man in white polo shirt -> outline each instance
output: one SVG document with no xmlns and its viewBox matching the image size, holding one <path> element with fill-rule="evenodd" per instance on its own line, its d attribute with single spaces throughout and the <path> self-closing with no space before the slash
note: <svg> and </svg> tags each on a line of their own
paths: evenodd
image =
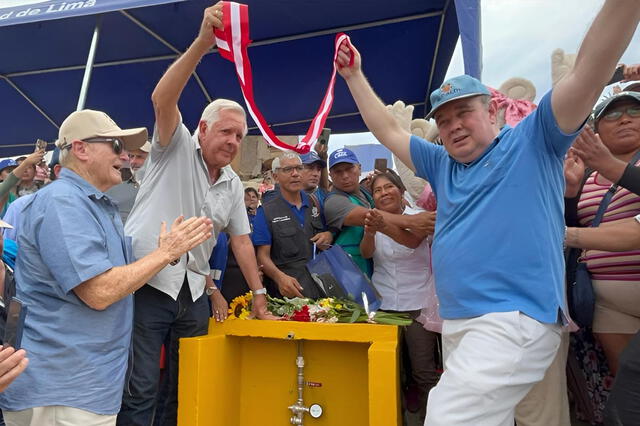
<svg viewBox="0 0 640 426">
<path fill-rule="evenodd" d="M 254 291 L 253 312 L 258 318 L 268 318 L 265 293 L 260 280 L 253 247 L 249 236 L 250 230 L 243 198 L 243 184 L 230 166 L 247 131 L 246 116 L 242 107 L 234 101 L 217 99 L 205 108 L 196 131 L 192 136 L 183 123 L 178 104 L 181 93 L 201 58 L 214 46 L 213 27 L 221 27 L 221 3 L 205 10 L 200 32 L 186 52 L 171 66 L 160 80 L 152 95 L 156 121 L 151 150 L 146 161 L 146 170 L 134 205 L 126 225 L 126 233 L 132 236 L 135 257 L 141 257 L 157 245 L 157 223 L 181 215 L 210 217 L 214 225 L 214 237 L 165 268 L 135 293 L 135 303 L 132 374 L 124 393 L 122 408 L 118 418 L 118 425 L 150 425 L 154 416 L 160 371 L 159 364 L 161 347 L 167 338 L 170 343 L 167 349 L 168 392 L 160 424 L 175 425 L 177 412 L 178 339 L 206 334 L 209 316 L 207 297 L 217 290 L 211 281 L 204 287 L 209 271 L 209 260 L 219 232 L 229 232 L 231 247 L 250 288 Z"/>
</svg>

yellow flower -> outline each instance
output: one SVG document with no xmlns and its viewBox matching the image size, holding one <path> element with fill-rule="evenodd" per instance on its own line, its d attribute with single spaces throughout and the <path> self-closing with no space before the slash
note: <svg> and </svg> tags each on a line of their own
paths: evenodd
<svg viewBox="0 0 640 426">
<path fill-rule="evenodd" d="M 239 296 L 233 299 L 229 307 L 229 311 L 228 311 L 230 318 L 237 318 L 246 319 L 250 312 L 249 305 L 252 298 L 252 293 L 247 293 L 247 294 Z"/>
<path fill-rule="evenodd" d="M 331 306 L 332 300 L 331 298 L 324 298 L 319 301 L 320 306 L 324 308 L 329 307 Z"/>
</svg>

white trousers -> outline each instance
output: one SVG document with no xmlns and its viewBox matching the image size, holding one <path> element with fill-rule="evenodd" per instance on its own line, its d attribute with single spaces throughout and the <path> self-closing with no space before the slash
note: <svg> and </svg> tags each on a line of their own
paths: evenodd
<svg viewBox="0 0 640 426">
<path fill-rule="evenodd" d="M 442 334 L 444 362 L 444 372 L 437 386 L 430 391 L 425 426 L 513 426 L 515 407 L 536 383 L 542 380 L 558 349 L 561 338 L 561 326 L 553 324 L 544 324 L 519 312 L 492 313 L 470 319 L 444 320 Z"/>
<path fill-rule="evenodd" d="M 3 413 L 5 422 L 7 426 L 115 426 L 116 422 L 116 415 L 102 415 L 76 408 L 64 406 L 47 406 L 45 407 L 38 407 L 17 411 L 4 411 Z"/>
</svg>

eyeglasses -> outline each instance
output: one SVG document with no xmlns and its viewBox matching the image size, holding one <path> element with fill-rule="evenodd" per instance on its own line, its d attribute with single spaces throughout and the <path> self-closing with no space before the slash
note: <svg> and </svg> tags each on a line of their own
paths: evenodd
<svg viewBox="0 0 640 426">
<path fill-rule="evenodd" d="M 637 106 L 630 106 L 626 108 L 615 110 L 606 113 L 601 117 L 606 121 L 615 121 L 619 119 L 624 113 L 631 117 L 640 117 L 640 107 L 636 105 Z"/>
<path fill-rule="evenodd" d="M 295 166 L 289 166 L 280 168 L 276 168 L 276 170 L 279 170 L 286 174 L 292 174 L 294 170 L 298 172 L 299 173 L 303 171 L 304 167 L 302 165 L 299 165 Z"/>
<path fill-rule="evenodd" d="M 119 138 L 91 138 L 82 140 L 82 142 L 91 143 L 111 143 L 114 153 L 118 155 L 121 154 L 124 148 L 124 142 Z M 70 149 L 72 145 L 69 144 L 60 149 Z"/>
</svg>

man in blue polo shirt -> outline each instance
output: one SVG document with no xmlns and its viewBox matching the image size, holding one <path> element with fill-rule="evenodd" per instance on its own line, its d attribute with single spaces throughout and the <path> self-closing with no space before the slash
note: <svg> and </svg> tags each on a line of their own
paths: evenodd
<svg viewBox="0 0 640 426">
<path fill-rule="evenodd" d="M 126 159 L 126 150 L 138 149 L 147 139 L 146 128 L 122 130 L 103 112 L 85 110 L 72 113 L 61 125 L 57 145 L 60 150 L 60 163 L 63 167 L 58 180 L 35 193 L 24 208 L 18 240 L 20 250 L 15 269 L 16 295 L 28 308 L 21 345 L 29 354 L 29 366 L 0 397 L 0 402 L 7 424 L 19 426 L 58 426 L 115 425 L 125 380 L 133 323 L 133 292 L 139 289 L 148 279 L 181 255 L 211 237 L 211 221 L 205 218 L 176 219 L 170 232 L 166 232 L 165 224 L 155 224 L 161 229 L 156 250 L 133 263 L 130 240 L 126 238 L 117 207 L 105 194 L 108 189 L 121 182 L 120 168 Z"/>
<path fill-rule="evenodd" d="M 302 297 L 317 298 L 322 296 L 305 266 L 307 262 L 313 258 L 314 249 L 324 250 L 330 246 L 333 240 L 332 234 L 327 231 L 320 214 L 320 207 L 302 189 L 302 179 L 303 165 L 298 154 L 286 153 L 272 161 L 272 172 L 281 190 L 259 208 L 254 223 L 253 242 L 257 249 L 257 259 L 265 275 L 265 286 L 271 296 Z"/>
<path fill-rule="evenodd" d="M 411 135 L 398 124 L 375 94 L 362 73 L 359 52 L 354 48 L 343 46 L 338 59 L 338 65 L 368 127 L 377 138 L 420 176 L 429 180 L 438 198 L 438 218 L 433 248 L 433 265 L 442 316 L 445 371 L 439 383 L 429 394 L 426 425 L 512 425 L 515 406 L 542 377 L 556 353 L 560 340 L 560 324 L 564 321 L 563 240 L 563 157 L 609 78 L 640 20 L 640 9 L 635 2 L 607 1 L 588 32 L 577 57 L 575 68 L 542 99 L 538 108 L 515 128 L 498 129 L 496 123 L 497 108 L 484 84 L 468 76 L 454 77 L 431 94 L 432 109 L 427 118 L 435 118 L 444 146 L 438 146 Z M 349 65 L 351 54 L 355 62 Z"/>
</svg>

